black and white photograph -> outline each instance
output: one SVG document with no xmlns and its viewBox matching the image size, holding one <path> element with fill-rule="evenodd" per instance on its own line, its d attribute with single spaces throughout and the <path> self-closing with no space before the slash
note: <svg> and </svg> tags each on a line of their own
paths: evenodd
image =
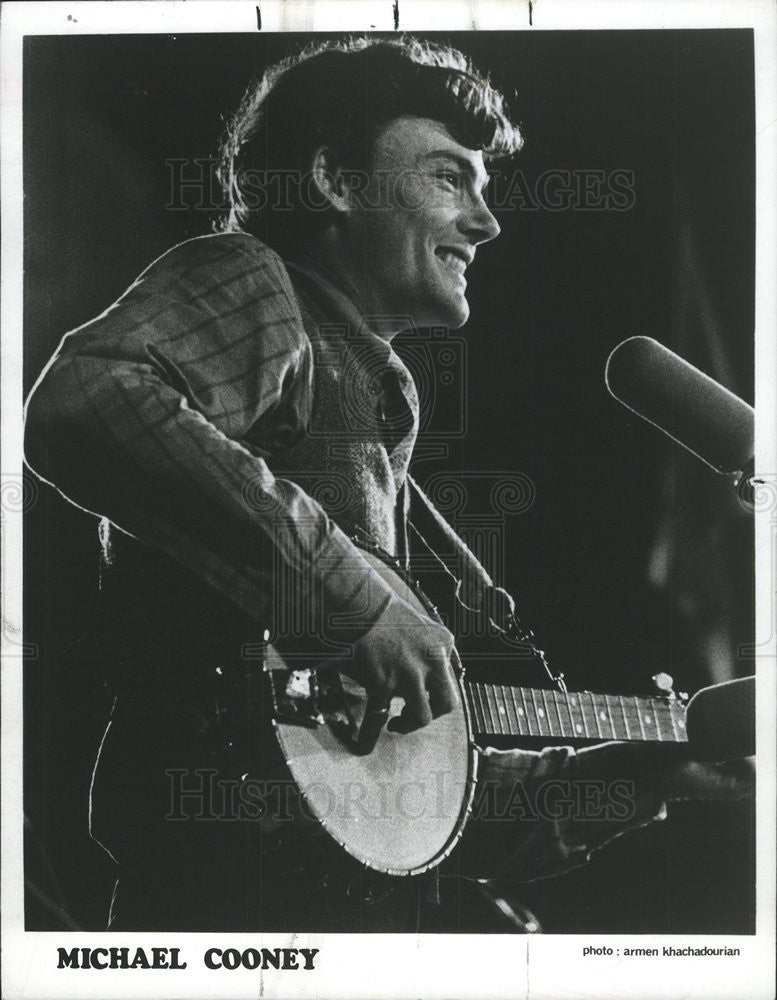
<svg viewBox="0 0 777 1000">
<path fill-rule="evenodd" d="M 5 6 L 3 126 L 3 916 L 18 948 L 2 993 L 11 996 L 170 996 L 470 997 L 505 996 L 768 997 L 773 986 L 774 840 L 775 275 L 774 157 L 774 6 L 744 3 L 739 22 L 692 16 L 699 5 L 608 23 L 609 4 L 591 5 L 592 18 L 547 19 L 543 2 L 470 19 L 441 5 L 355 4 L 352 20 L 324 5 L 191 4 L 53 4 Z"/>
</svg>

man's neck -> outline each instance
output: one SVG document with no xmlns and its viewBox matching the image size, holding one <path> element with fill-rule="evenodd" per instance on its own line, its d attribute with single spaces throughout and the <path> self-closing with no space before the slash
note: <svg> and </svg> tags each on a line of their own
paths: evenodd
<svg viewBox="0 0 777 1000">
<path fill-rule="evenodd" d="M 399 321 L 394 317 L 380 315 L 379 311 L 369 308 L 366 291 L 345 262 L 345 256 L 336 244 L 325 241 L 321 244 L 311 243 L 303 250 L 294 254 L 292 260 L 301 267 L 313 272 L 322 280 L 331 286 L 338 292 L 348 298 L 357 310 L 365 319 L 373 333 L 388 343 L 400 332 L 407 328 L 407 321 Z"/>
</svg>

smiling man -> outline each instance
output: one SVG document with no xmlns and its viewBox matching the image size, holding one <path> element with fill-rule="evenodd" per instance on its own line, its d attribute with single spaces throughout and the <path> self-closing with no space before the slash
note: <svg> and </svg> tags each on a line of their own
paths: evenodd
<svg viewBox="0 0 777 1000">
<path fill-rule="evenodd" d="M 468 320 L 469 308 L 466 298 L 466 270 L 474 258 L 477 246 L 498 236 L 499 227 L 483 198 L 488 179 L 481 150 L 470 150 L 454 139 L 444 124 L 426 118 L 402 117 L 388 124 L 375 141 L 366 188 L 358 193 L 349 190 L 347 177 L 338 191 L 340 168 L 328 150 L 319 150 L 314 161 L 314 178 L 335 210 L 341 213 L 340 225 L 333 225 L 321 247 L 339 281 L 361 302 L 370 316 L 409 316 L 417 327 L 443 325 L 455 330 Z"/>
<path fill-rule="evenodd" d="M 448 667 L 454 654 L 451 632 L 407 602 L 366 564 L 360 546 L 367 546 L 408 570 L 417 538 L 435 553 L 453 553 L 461 574 L 459 593 L 497 628 L 512 602 L 441 518 L 408 472 L 419 424 L 418 390 L 390 341 L 408 327 L 462 327 L 469 315 L 466 272 L 479 248 L 500 230 L 484 199 L 487 160 L 515 154 L 522 142 L 498 92 L 457 52 L 417 41 L 322 43 L 271 68 L 248 90 L 224 140 L 219 172 L 230 208 L 218 233 L 183 242 L 152 263 L 112 307 L 64 339 L 27 404 L 27 458 L 33 468 L 73 502 L 101 517 L 104 661 L 117 699 L 98 756 L 91 792 L 91 832 L 120 865 L 109 921 L 113 930 L 412 930 L 440 898 L 436 880 L 343 875 L 289 832 L 283 802 L 241 823 L 225 790 L 262 775 L 261 723 L 251 651 L 266 641 L 295 669 L 290 696 L 310 697 L 317 669 L 337 657 L 341 673 L 363 687 L 369 699 L 357 750 L 369 755 L 386 724 L 393 697 L 405 703 L 388 727 L 405 734 L 451 712 L 457 697 Z M 673 766 L 656 751 L 614 744 L 590 750 L 480 751 L 480 780 L 496 791 L 495 811 L 504 817 L 517 788 L 576 778 L 631 782 L 629 809 L 606 822 L 574 817 L 468 824 L 457 865 L 480 878 L 505 869 L 529 879 L 577 864 L 614 834 L 662 814 L 664 799 L 674 796 L 736 797 L 746 789 L 735 773 L 681 761 Z"/>
</svg>

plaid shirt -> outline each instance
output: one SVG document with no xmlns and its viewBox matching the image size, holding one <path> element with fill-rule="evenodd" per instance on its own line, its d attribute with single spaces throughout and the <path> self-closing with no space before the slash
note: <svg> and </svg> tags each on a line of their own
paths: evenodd
<svg viewBox="0 0 777 1000">
<path fill-rule="evenodd" d="M 27 401 L 26 456 L 31 467 L 77 505 L 102 516 L 166 554 L 260 622 L 269 621 L 279 565 L 290 574 L 298 601 L 322 602 L 322 623 L 342 614 L 349 624 L 308 638 L 305 649 L 318 661 L 332 653 L 332 642 L 353 643 L 384 617 L 402 613 L 402 601 L 373 573 L 335 517 L 292 478 L 273 474 L 304 440 L 315 414 L 315 352 L 299 308 L 306 302 L 308 328 L 318 306 L 328 318 L 353 325 L 359 316 L 344 297 L 293 266 L 290 274 L 275 252 L 244 233 L 195 238 L 172 249 L 149 266 L 118 301 L 94 320 L 66 335 Z M 393 373 L 404 402 L 404 418 L 389 427 L 366 461 L 356 493 L 367 497 L 367 507 L 338 509 L 349 531 L 360 523 L 372 540 L 403 548 L 402 527 L 412 504 L 464 577 L 467 589 L 491 585 L 487 573 L 434 509 L 406 472 L 417 430 L 417 400 L 410 376 L 389 345 L 375 336 L 366 335 L 367 370 Z M 507 866 L 520 877 L 533 878 L 579 864 L 591 851 L 622 831 L 664 814 L 653 792 L 656 768 L 643 761 L 644 788 L 638 788 L 632 813 L 623 820 L 587 823 L 579 817 L 526 824 L 517 839 L 512 822 L 471 821 L 464 842 L 472 854 L 466 866 L 479 876 Z M 519 784 L 537 788 L 546 780 L 609 773 L 620 758 L 606 746 L 577 754 L 565 747 L 542 751 L 482 751 L 478 783 L 509 805 Z M 383 482 L 370 507 L 370 480 Z M 293 475 L 302 482 L 306 470 L 297 467 Z M 379 392 L 369 406 L 380 408 Z M 367 437 L 377 429 L 368 421 Z"/>
<path fill-rule="evenodd" d="M 307 640 L 306 652 L 319 659 L 336 644 L 351 643 L 400 602 L 369 568 L 350 539 L 309 490 L 272 472 L 267 460 L 283 461 L 303 439 L 314 415 L 314 353 L 288 272 L 276 253 L 245 233 L 200 237 L 176 246 L 150 265 L 116 303 L 95 319 L 66 335 L 28 400 L 26 450 L 29 465 L 77 505 L 98 514 L 170 556 L 259 621 L 268 622 L 279 569 L 288 575 L 292 592 L 313 606 L 320 597 L 321 635 Z M 399 440 L 376 446 L 391 479 L 382 504 L 394 508 L 401 493 L 417 429 L 417 401 L 412 380 L 388 343 L 364 330 L 361 338 L 382 367 L 400 374 L 407 408 L 413 416 Z M 358 315 L 342 296 L 334 315 L 330 290 L 329 321 L 347 325 Z M 360 519 L 370 539 L 370 520 L 380 522 L 380 501 Z M 394 548 L 397 533 L 382 531 L 376 541 Z M 349 626 L 328 627 L 337 616 L 348 616 Z M 311 289 L 310 278 L 300 271 L 298 277 Z M 359 526 L 343 516 L 348 531 Z"/>
</svg>

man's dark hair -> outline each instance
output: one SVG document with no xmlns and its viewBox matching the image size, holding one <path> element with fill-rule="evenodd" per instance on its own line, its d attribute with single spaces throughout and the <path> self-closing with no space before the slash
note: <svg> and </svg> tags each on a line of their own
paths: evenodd
<svg viewBox="0 0 777 1000">
<path fill-rule="evenodd" d="M 323 205 L 316 205 L 310 175 L 313 154 L 321 145 L 333 149 L 341 166 L 350 171 L 368 171 L 376 137 L 392 121 L 404 115 L 431 118 L 444 124 L 456 141 L 470 149 L 481 150 L 486 160 L 510 156 L 520 149 L 522 140 L 518 126 L 509 119 L 503 95 L 457 49 L 413 38 L 383 39 L 362 37 L 345 40 L 317 42 L 267 69 L 260 79 L 250 85 L 226 131 L 220 151 L 218 172 L 228 208 L 219 228 L 227 230 L 244 228 L 277 247 L 327 218 Z"/>
</svg>

